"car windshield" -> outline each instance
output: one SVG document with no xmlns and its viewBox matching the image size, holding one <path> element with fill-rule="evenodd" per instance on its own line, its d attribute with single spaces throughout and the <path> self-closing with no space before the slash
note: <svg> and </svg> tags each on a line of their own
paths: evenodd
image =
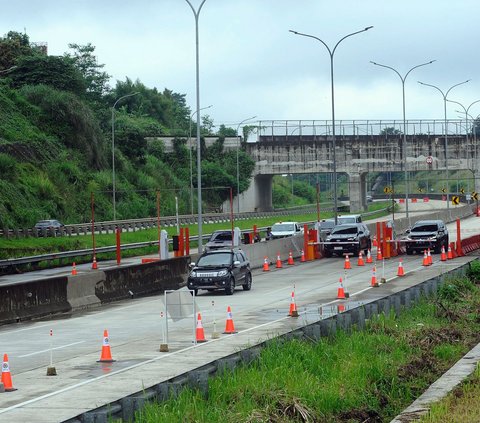
<svg viewBox="0 0 480 423">
<path fill-rule="evenodd" d="M 357 234 L 357 227 L 353 226 L 354 227 L 339 227 L 335 228 L 332 232 L 332 234 Z"/>
<path fill-rule="evenodd" d="M 197 266 L 228 266 L 231 264 L 232 254 L 226 252 L 224 253 L 220 253 L 210 254 L 203 256 L 198 259 Z"/>
<path fill-rule="evenodd" d="M 294 224 L 281 223 L 283 224 L 274 224 L 272 227 L 272 232 L 278 232 L 295 231 Z"/>
<path fill-rule="evenodd" d="M 219 232 L 221 233 L 217 233 L 213 234 L 210 240 L 211 241 L 230 241 L 232 240 L 232 236 L 231 232 Z"/>
<path fill-rule="evenodd" d="M 338 222 L 339 224 L 350 223 L 354 223 L 356 222 L 356 218 L 354 217 L 338 217 Z"/>
<path fill-rule="evenodd" d="M 417 226 L 416 226 L 411 230 L 414 232 L 434 232 L 438 230 L 438 228 L 437 224 L 425 224 Z"/>
<path fill-rule="evenodd" d="M 335 222 L 333 221 L 327 221 L 323 222 L 320 222 L 320 229 L 322 230 L 331 229 L 335 226 Z"/>
</svg>

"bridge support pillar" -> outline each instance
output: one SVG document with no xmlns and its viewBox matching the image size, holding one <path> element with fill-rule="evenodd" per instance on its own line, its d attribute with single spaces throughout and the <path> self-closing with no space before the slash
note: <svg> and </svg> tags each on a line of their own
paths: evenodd
<svg viewBox="0 0 480 423">
<path fill-rule="evenodd" d="M 478 167 L 478 163 L 476 167 L 473 171 L 474 181 L 474 191 L 478 193 L 480 192 L 480 170 Z"/>
<path fill-rule="evenodd" d="M 363 172 L 364 173 L 348 173 L 349 177 L 349 187 L 350 209 L 351 212 L 359 212 L 367 210 L 366 195 L 366 177 L 367 173 Z"/>
<path fill-rule="evenodd" d="M 272 187 L 273 175 L 257 175 L 252 178 L 249 188 L 247 190 L 240 194 L 240 212 L 269 211 L 273 210 L 272 199 Z M 233 201 L 233 206 L 234 212 L 237 212 L 237 197 L 235 197 Z M 225 202 L 223 206 L 223 210 L 230 210 L 230 202 Z"/>
</svg>

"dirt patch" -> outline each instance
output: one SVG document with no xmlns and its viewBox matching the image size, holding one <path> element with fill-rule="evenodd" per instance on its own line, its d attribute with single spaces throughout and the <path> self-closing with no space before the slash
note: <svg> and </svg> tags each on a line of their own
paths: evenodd
<svg viewBox="0 0 480 423">
<path fill-rule="evenodd" d="M 381 423 L 382 419 L 378 413 L 375 410 L 357 409 L 356 409 L 341 413 L 336 416 L 335 421 L 347 423 L 348 422 L 376 423 Z"/>
</svg>

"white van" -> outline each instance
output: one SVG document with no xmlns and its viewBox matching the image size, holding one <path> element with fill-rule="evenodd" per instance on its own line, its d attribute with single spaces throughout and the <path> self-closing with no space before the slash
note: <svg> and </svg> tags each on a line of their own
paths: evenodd
<svg viewBox="0 0 480 423">
<path fill-rule="evenodd" d="M 278 222 L 273 225 L 271 229 L 272 239 L 288 237 L 297 234 L 303 233 L 303 227 L 297 222 Z"/>
</svg>

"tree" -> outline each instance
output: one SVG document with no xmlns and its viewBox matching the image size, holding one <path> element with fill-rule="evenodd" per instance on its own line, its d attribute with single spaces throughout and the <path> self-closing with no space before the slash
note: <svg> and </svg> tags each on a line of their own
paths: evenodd
<svg viewBox="0 0 480 423">
<path fill-rule="evenodd" d="M 385 128 L 381 130 L 380 135 L 399 135 L 403 134 L 402 131 L 399 130 L 394 128 L 395 127 L 385 127 Z"/>
<path fill-rule="evenodd" d="M 236 130 L 230 127 L 227 127 L 223 124 L 221 124 L 218 131 L 218 135 L 222 137 L 236 137 L 237 135 Z"/>
<path fill-rule="evenodd" d="M 0 38 L 0 70 L 5 70 L 15 66 L 18 60 L 23 57 L 33 55 L 37 52 L 30 46 L 29 38 L 26 34 L 22 34 L 14 31 L 9 31 L 4 38 Z"/>
</svg>

